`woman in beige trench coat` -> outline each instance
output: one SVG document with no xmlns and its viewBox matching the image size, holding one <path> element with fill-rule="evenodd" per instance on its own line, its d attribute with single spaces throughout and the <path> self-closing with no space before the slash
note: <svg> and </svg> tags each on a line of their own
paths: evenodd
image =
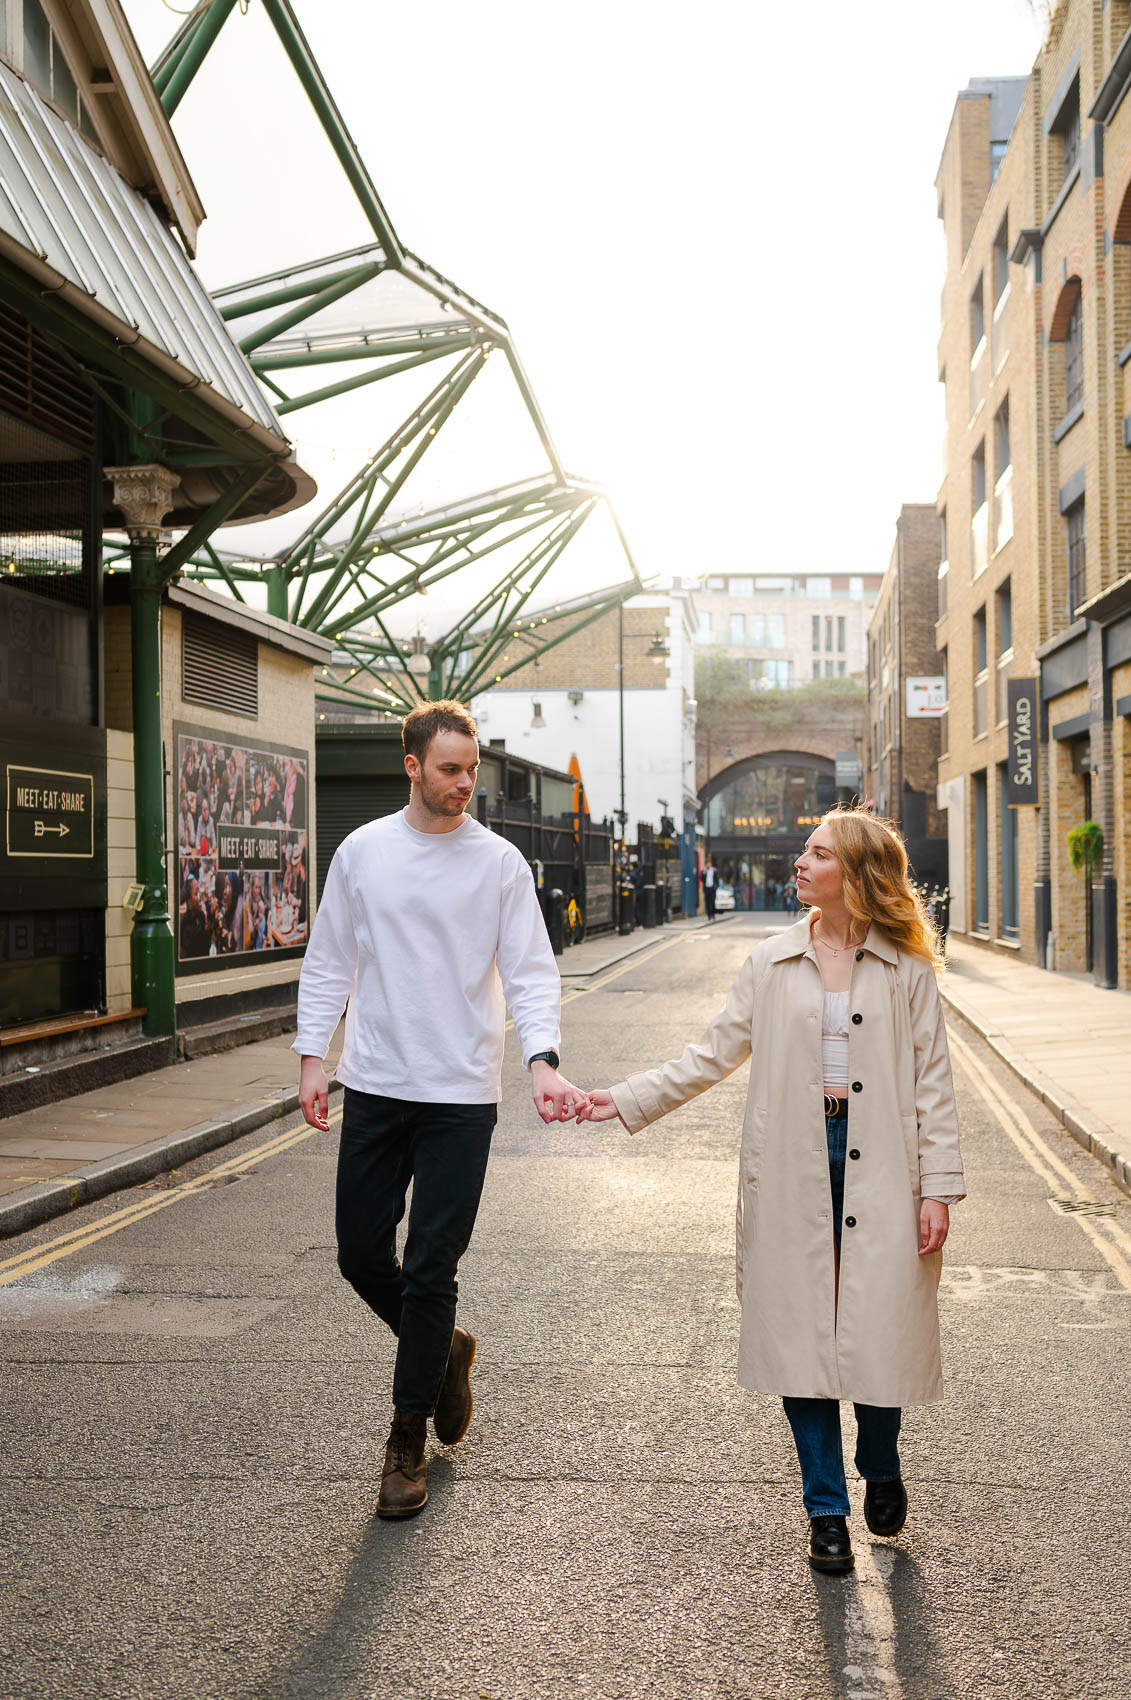
<svg viewBox="0 0 1131 1700">
<path fill-rule="evenodd" d="M 857 809 L 825 815 L 796 862 L 799 898 L 810 910 L 796 925 L 755 945 L 704 1038 L 672 1061 L 593 1094 L 582 1120 L 619 1119 L 633 1133 L 752 1061 L 741 1145 L 737 1227 L 737 1265 L 741 1315 L 738 1376 L 742 1386 L 782 1396 L 796 1441 L 810 1526 L 808 1556 L 816 1569 L 842 1571 L 853 1565 L 838 1400 L 853 1400 L 858 1424 L 857 1468 L 866 1481 L 865 1517 L 874 1534 L 898 1534 L 908 1511 L 897 1446 L 902 1406 L 938 1400 L 942 1393 L 937 1291 L 950 1205 L 965 1195 L 949 1055 L 935 972 L 941 966 L 934 932 L 909 879 L 906 853 L 896 829 Z"/>
</svg>

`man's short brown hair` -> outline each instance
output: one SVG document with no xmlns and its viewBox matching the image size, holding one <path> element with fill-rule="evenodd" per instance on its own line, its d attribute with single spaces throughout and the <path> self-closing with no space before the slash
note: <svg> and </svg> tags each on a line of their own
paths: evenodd
<svg viewBox="0 0 1131 1700">
<path fill-rule="evenodd" d="M 454 731 L 478 740 L 477 724 L 466 707 L 454 699 L 422 703 L 409 712 L 402 722 L 402 742 L 406 755 L 414 755 L 422 764 L 433 738 L 441 731 Z"/>
</svg>

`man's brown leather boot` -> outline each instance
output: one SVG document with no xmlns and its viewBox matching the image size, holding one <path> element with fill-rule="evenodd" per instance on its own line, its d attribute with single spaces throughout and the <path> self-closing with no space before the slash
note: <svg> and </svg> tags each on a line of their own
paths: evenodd
<svg viewBox="0 0 1131 1700">
<path fill-rule="evenodd" d="M 405 1518 L 413 1516 L 423 1509 L 428 1499 L 425 1452 L 427 1419 L 424 1415 L 396 1409 L 386 1449 L 378 1505 L 378 1515 L 387 1518 Z"/>
<path fill-rule="evenodd" d="M 476 1351 L 476 1338 L 469 1332 L 456 1324 L 444 1378 L 436 1406 L 433 1421 L 437 1437 L 445 1445 L 451 1445 L 461 1440 L 466 1433 L 471 1421 L 474 1401 L 470 1383 L 470 1372 Z"/>
</svg>

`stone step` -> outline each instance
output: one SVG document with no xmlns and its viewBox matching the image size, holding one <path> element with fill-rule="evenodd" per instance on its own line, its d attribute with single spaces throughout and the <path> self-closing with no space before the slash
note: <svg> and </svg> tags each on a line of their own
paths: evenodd
<svg viewBox="0 0 1131 1700">
<path fill-rule="evenodd" d="M 292 1032 L 297 1028 L 297 1003 L 196 1026 L 184 1028 L 177 1034 L 177 1052 L 185 1061 L 234 1049 L 246 1044 Z"/>
<path fill-rule="evenodd" d="M 79 1093 L 118 1083 L 175 1062 L 175 1047 L 172 1037 L 138 1039 L 67 1057 L 0 1078 L 0 1117 L 6 1117 L 56 1102 Z"/>
</svg>

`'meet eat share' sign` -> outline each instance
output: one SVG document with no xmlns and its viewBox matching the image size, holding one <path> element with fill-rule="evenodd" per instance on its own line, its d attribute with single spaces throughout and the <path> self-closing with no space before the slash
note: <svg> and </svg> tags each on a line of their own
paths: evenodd
<svg viewBox="0 0 1131 1700">
<path fill-rule="evenodd" d="M 6 810 L 6 849 L 9 857 L 38 858 L 93 858 L 94 779 L 90 773 L 67 772 L 8 764 L 7 769 Z"/>
</svg>

